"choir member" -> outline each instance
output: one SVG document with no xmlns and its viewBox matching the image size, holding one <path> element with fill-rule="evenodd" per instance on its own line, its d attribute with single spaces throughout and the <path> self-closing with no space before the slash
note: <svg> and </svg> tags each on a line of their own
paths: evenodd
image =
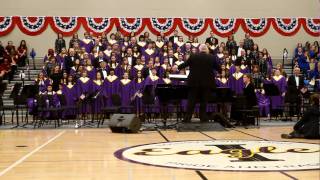
<svg viewBox="0 0 320 180">
<path fill-rule="evenodd" d="M 92 101 L 93 99 L 92 106 L 92 113 L 96 114 L 100 114 L 101 113 L 101 109 L 105 106 L 105 95 L 103 91 L 105 90 L 103 84 L 104 84 L 104 80 L 101 78 L 103 78 L 101 72 L 97 72 L 96 75 L 95 79 L 92 82 L 90 90 L 90 94 L 92 95 Z"/>
<path fill-rule="evenodd" d="M 57 115 L 58 115 L 57 112 L 53 111 L 50 111 L 50 109 L 58 107 L 60 103 L 57 95 L 55 91 L 53 91 L 52 86 L 50 83 L 47 87 L 47 91 L 41 94 L 40 95 L 41 99 L 41 103 L 39 102 L 40 105 L 44 107 L 44 110 L 40 112 L 39 116 L 45 119 L 53 119 L 58 118 Z"/>
<path fill-rule="evenodd" d="M 136 57 L 134 57 L 133 53 L 133 49 L 131 48 L 127 48 L 126 55 L 128 62 L 130 66 L 135 66 L 136 64 Z"/>
<path fill-rule="evenodd" d="M 230 79 L 229 77 L 230 86 L 231 90 L 237 95 L 241 95 L 243 92 L 244 85 L 243 80 L 243 73 L 240 72 L 240 67 L 238 66 L 236 66 L 236 69 L 235 73 L 231 74 Z"/>
<path fill-rule="evenodd" d="M 43 92 L 42 93 L 46 91 L 47 89 L 47 87 L 51 82 L 48 78 L 47 79 L 41 71 L 38 75 L 39 76 L 35 79 L 34 84 L 38 86 L 39 90 L 39 92 Z"/>
<path fill-rule="evenodd" d="M 219 43 L 217 38 L 215 36 L 213 31 L 210 32 L 210 37 L 206 38 L 206 39 L 205 43 L 209 45 L 211 47 L 209 48 L 213 50 L 218 46 L 218 42 Z"/>
<path fill-rule="evenodd" d="M 176 63 L 173 63 L 177 66 L 182 65 L 180 64 L 184 63 L 184 59 L 183 54 L 179 54 L 178 56 L 178 60 L 174 62 Z"/>
<path fill-rule="evenodd" d="M 229 87 L 229 79 L 227 73 L 226 75 L 226 71 L 221 71 L 221 73 L 219 77 L 217 78 L 216 79 L 216 83 L 217 87 L 221 87 L 225 88 Z"/>
<path fill-rule="evenodd" d="M 272 83 L 274 83 L 277 87 L 279 89 L 280 95 L 278 96 L 272 96 L 271 99 L 272 105 L 271 103 L 272 109 L 273 110 L 275 110 L 279 112 L 277 113 L 281 113 L 282 110 L 284 105 L 284 99 L 286 92 L 286 79 L 283 75 L 282 77 L 280 70 L 278 70 L 276 69 L 272 78 Z"/>
<path fill-rule="evenodd" d="M 107 97 L 107 106 L 112 106 L 112 95 L 118 94 L 119 90 L 119 79 L 117 75 L 116 77 L 115 71 L 114 69 L 110 69 L 109 72 L 109 74 L 104 81 L 104 87 L 105 91 L 104 92 L 104 96 Z"/>
<path fill-rule="evenodd" d="M 64 84 L 62 90 L 62 94 L 64 95 L 65 101 L 65 109 L 63 112 L 63 118 L 67 119 L 72 118 L 72 119 L 76 117 L 76 110 L 75 110 L 77 99 L 78 101 L 77 87 L 73 78 L 73 76 L 69 75 L 68 77 L 67 84 Z"/>
<path fill-rule="evenodd" d="M 82 39 L 82 41 L 80 43 L 80 47 L 84 47 L 85 48 L 87 53 L 91 53 L 94 46 L 94 43 L 92 38 L 88 32 L 85 32 L 84 35 L 84 39 Z"/>
<path fill-rule="evenodd" d="M 148 43 L 147 47 L 143 52 L 142 54 L 145 56 L 146 60 L 149 60 L 151 58 L 155 58 L 156 54 L 156 51 L 153 49 L 152 44 L 153 43 Z"/>
<path fill-rule="evenodd" d="M 85 70 L 83 70 L 81 76 L 77 81 L 76 83 L 77 85 L 77 97 L 81 105 L 81 109 L 80 112 L 84 115 L 90 112 L 89 109 L 88 98 L 90 94 L 90 92 L 91 82 L 89 77 L 87 77 L 87 71 Z"/>
<path fill-rule="evenodd" d="M 146 47 L 147 43 L 145 40 L 144 36 L 142 35 L 140 35 L 139 38 L 139 40 L 137 44 L 140 50 L 140 51 L 144 49 Z"/>
<path fill-rule="evenodd" d="M 77 59 L 80 59 L 80 57 L 78 56 L 73 48 L 69 48 L 68 53 L 68 54 L 65 58 L 64 68 L 67 72 L 69 75 L 71 67 L 74 65 L 74 61 Z"/>
<path fill-rule="evenodd" d="M 85 68 L 84 68 L 87 72 L 89 78 L 91 79 L 95 79 L 96 73 L 96 68 L 94 68 L 94 66 L 92 64 L 90 59 L 86 59 L 84 60 L 85 66 Z"/>
<path fill-rule="evenodd" d="M 135 84 L 129 79 L 129 75 L 126 71 L 123 75 L 123 79 L 120 80 L 119 87 L 119 94 L 121 98 L 121 105 L 124 107 L 128 107 L 122 110 L 123 113 L 131 113 L 130 108 L 127 108 L 131 105 L 131 101 L 134 95 L 134 86 Z"/>
<path fill-rule="evenodd" d="M 173 66 L 175 62 L 176 60 L 177 62 L 177 58 L 174 56 L 174 52 L 171 48 L 168 52 L 168 56 L 167 57 L 169 61 L 170 66 Z"/>
<path fill-rule="evenodd" d="M 127 57 L 124 57 L 121 66 L 120 64 L 119 72 L 119 76 L 123 76 L 124 74 L 125 73 L 129 73 L 130 75 L 131 70 L 131 66 L 128 61 Z"/>
<path fill-rule="evenodd" d="M 142 111 L 142 98 L 144 86 L 145 79 L 144 79 L 140 70 L 139 72 L 138 70 L 137 75 L 134 80 L 134 98 L 132 99 L 135 99 L 136 111 L 138 115 L 141 115 Z"/>
<path fill-rule="evenodd" d="M 165 44 L 161 36 L 159 35 L 158 34 L 157 39 L 155 42 L 157 50 L 158 49 L 162 49 L 162 48 L 164 45 Z"/>
<path fill-rule="evenodd" d="M 169 77 L 170 72 L 168 71 L 167 70 L 161 80 L 163 84 L 172 84 L 172 82 L 170 78 Z"/>
<path fill-rule="evenodd" d="M 174 35 L 169 37 L 169 41 L 174 44 L 175 43 L 177 42 L 179 37 L 178 32 L 177 30 L 174 30 Z"/>
<path fill-rule="evenodd" d="M 262 89 L 257 89 L 256 91 L 256 95 L 259 108 L 259 113 L 261 117 L 265 116 L 270 117 L 270 102 L 269 98 L 265 95 L 265 91 Z"/>
</svg>

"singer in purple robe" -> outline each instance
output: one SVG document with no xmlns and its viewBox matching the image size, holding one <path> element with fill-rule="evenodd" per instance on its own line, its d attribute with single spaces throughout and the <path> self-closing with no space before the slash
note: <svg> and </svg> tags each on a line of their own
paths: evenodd
<svg viewBox="0 0 320 180">
<path fill-rule="evenodd" d="M 122 113 L 132 113 L 132 109 L 130 107 L 132 101 L 134 97 L 134 83 L 129 79 L 129 75 L 126 71 L 123 76 L 123 79 L 120 80 L 119 87 L 119 92 L 121 99 L 121 104 L 123 108 L 122 109 Z"/>
<path fill-rule="evenodd" d="M 216 83 L 217 87 L 219 87 L 228 88 L 229 86 L 229 79 L 226 74 L 226 71 L 222 71 L 220 77 L 216 78 Z"/>
<path fill-rule="evenodd" d="M 137 76 L 134 81 L 134 93 L 135 101 L 136 111 L 138 115 L 141 115 L 143 113 L 142 108 L 142 95 L 144 87 L 145 80 L 144 79 L 142 75 L 141 71 L 138 71 L 137 74 Z"/>
<path fill-rule="evenodd" d="M 107 103 L 106 101 L 107 106 L 112 106 L 112 95 L 118 94 L 119 96 L 119 80 L 118 76 L 115 75 L 115 73 L 114 69 L 110 69 L 109 75 L 105 78 L 104 85 L 104 95 L 107 99 Z"/>
<path fill-rule="evenodd" d="M 229 79 L 229 84 L 232 91 L 235 92 L 236 95 L 242 95 L 243 93 L 244 84 L 243 81 L 243 73 L 240 72 L 240 67 L 238 66 L 236 66 L 236 72 L 231 75 Z"/>
<path fill-rule="evenodd" d="M 84 47 L 87 53 L 91 53 L 92 50 L 94 46 L 94 43 L 88 32 L 85 32 L 84 35 L 85 38 L 84 39 L 80 41 L 80 47 Z"/>
<path fill-rule="evenodd" d="M 44 103 L 42 108 L 44 108 L 44 110 L 39 113 L 39 116 L 45 119 L 53 119 L 57 118 L 57 112 L 53 111 L 50 110 L 53 108 L 54 108 L 58 107 L 60 103 L 58 98 L 56 92 L 54 92 L 51 83 L 49 86 L 48 84 L 47 90 L 46 92 L 40 95 L 43 99 L 42 100 Z"/>
<path fill-rule="evenodd" d="M 70 75 L 69 74 L 67 84 L 63 85 L 62 92 L 65 98 L 65 105 L 66 107 L 64 111 L 63 112 L 63 118 L 70 119 L 68 118 L 72 118 L 72 119 L 76 117 L 76 103 L 78 99 L 77 97 L 78 97 L 76 84 L 75 84 L 72 76 Z"/>
<path fill-rule="evenodd" d="M 280 70 L 276 69 L 278 70 L 275 70 L 275 74 L 272 78 L 272 82 L 278 87 L 280 94 L 279 96 L 272 96 L 271 99 L 272 104 L 271 105 L 272 109 L 276 109 L 279 110 L 283 109 L 284 104 L 284 100 L 286 89 L 286 79 L 283 75 L 282 77 Z"/>
<path fill-rule="evenodd" d="M 265 93 L 264 90 L 262 90 L 258 89 L 256 92 L 257 102 L 258 100 L 259 112 L 261 117 L 264 116 L 268 116 L 269 118 L 270 114 L 270 101 L 268 97 L 263 93 Z"/>
<path fill-rule="evenodd" d="M 87 77 L 87 71 L 83 70 L 82 72 L 82 76 L 78 79 L 76 85 L 77 83 L 77 92 L 78 98 L 81 103 L 81 108 L 80 112 L 83 114 L 86 114 L 90 112 L 90 106 L 88 102 L 88 99 L 90 91 L 91 83 L 90 78 Z"/>
<path fill-rule="evenodd" d="M 103 82 L 105 81 L 103 81 L 101 72 L 98 72 L 97 71 L 95 80 L 93 80 L 91 84 L 90 93 L 92 96 L 93 101 L 92 104 L 92 109 L 93 109 L 92 113 L 96 114 L 100 114 L 101 113 L 101 109 L 105 106 L 105 99 L 103 91 L 104 91 Z"/>
<path fill-rule="evenodd" d="M 145 91 L 147 86 L 152 88 L 147 88 L 152 92 L 147 92 L 152 94 L 150 95 L 153 96 L 155 95 L 155 89 L 157 85 L 161 83 L 161 79 L 157 76 L 157 70 L 154 68 L 152 68 L 151 71 L 151 75 L 148 76 L 145 80 L 145 87 L 144 91 Z M 144 112 L 150 113 L 159 113 L 160 111 L 159 107 L 159 103 L 156 97 L 153 104 L 154 105 L 153 108 L 146 108 L 145 106 Z M 144 94 L 146 94 L 145 92 Z"/>
</svg>

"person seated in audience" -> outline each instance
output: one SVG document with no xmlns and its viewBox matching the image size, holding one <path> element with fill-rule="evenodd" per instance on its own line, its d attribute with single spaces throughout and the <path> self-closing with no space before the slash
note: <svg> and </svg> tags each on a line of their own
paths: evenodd
<svg viewBox="0 0 320 180">
<path fill-rule="evenodd" d="M 310 108 L 305 112 L 300 120 L 294 125 L 293 130 L 291 133 L 287 134 L 282 134 L 281 137 L 285 139 L 297 138 L 316 139 L 320 139 L 320 131 L 319 133 L 320 127 L 320 119 L 319 102 L 319 98 L 320 100 L 319 94 L 315 94 L 310 97 Z"/>
</svg>

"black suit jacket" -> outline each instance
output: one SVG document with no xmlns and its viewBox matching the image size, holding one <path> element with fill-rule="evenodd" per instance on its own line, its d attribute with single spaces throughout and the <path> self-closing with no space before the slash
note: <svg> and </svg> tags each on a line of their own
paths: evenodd
<svg viewBox="0 0 320 180">
<path fill-rule="evenodd" d="M 188 86 L 193 87 L 202 87 L 207 88 L 205 87 L 215 88 L 214 71 L 215 70 L 220 72 L 221 71 L 216 59 L 213 55 L 200 52 L 202 53 L 192 54 L 187 61 L 180 65 L 178 67 L 179 70 L 184 68 L 186 67 L 190 67 L 190 73 L 188 77 Z"/>
<path fill-rule="evenodd" d="M 79 56 L 77 55 L 75 55 L 73 60 L 72 62 L 72 57 L 70 56 L 66 56 L 64 60 L 65 63 L 64 64 L 65 68 L 67 72 L 68 73 L 69 73 L 71 68 L 74 64 L 74 61 L 77 59 L 79 59 Z"/>
<path fill-rule="evenodd" d="M 100 68 L 96 71 L 99 72 L 100 72 L 102 76 L 103 80 L 104 79 L 106 78 L 102 72 L 102 69 Z M 106 69 L 105 70 L 108 74 L 108 70 Z"/>
<path fill-rule="evenodd" d="M 207 43 L 212 46 L 212 45 L 216 45 L 214 46 L 218 45 L 218 39 L 214 37 L 213 39 L 210 37 L 208 37 L 205 42 L 206 43 Z"/>
<path fill-rule="evenodd" d="M 173 44 L 174 42 L 174 40 L 175 36 L 170 36 L 169 38 L 169 42 L 170 40 Z M 178 37 L 178 36 L 177 35 L 177 37 Z"/>
<path fill-rule="evenodd" d="M 286 99 L 286 102 L 298 102 L 299 100 L 300 89 L 304 86 L 304 78 L 301 76 L 299 76 L 299 85 L 297 89 L 295 77 L 294 75 L 291 75 L 288 79 L 287 85 L 288 87 L 285 99 Z"/>
<path fill-rule="evenodd" d="M 244 88 L 243 94 L 246 98 L 246 102 L 247 108 L 251 108 L 256 105 L 257 105 L 257 100 L 256 95 L 254 90 L 254 86 L 253 83 L 249 83 L 251 84 L 248 84 L 248 86 Z"/>
</svg>

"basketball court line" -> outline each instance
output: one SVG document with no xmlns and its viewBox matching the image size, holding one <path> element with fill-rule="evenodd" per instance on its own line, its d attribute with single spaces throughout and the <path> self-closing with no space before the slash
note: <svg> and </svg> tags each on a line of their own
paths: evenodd
<svg viewBox="0 0 320 180">
<path fill-rule="evenodd" d="M 20 164 L 35 153 L 37 152 L 44 147 L 50 143 L 55 140 L 66 132 L 65 130 L 59 133 L 55 136 L 50 139 L 40 146 L 39 146 L 35 149 L 24 156 L 16 161 L 11 165 L 6 168 L 0 172 L 0 177 L 4 175 L 6 173 Z"/>
<path fill-rule="evenodd" d="M 208 179 L 201 171 L 197 170 L 195 170 L 195 171 L 199 177 L 203 180 L 208 180 Z M 168 142 L 170 142 L 170 141 L 161 131 L 157 130 L 160 135 Z"/>
<path fill-rule="evenodd" d="M 263 138 L 262 138 L 258 136 L 253 135 L 249 133 L 244 132 L 240 130 L 235 129 L 231 129 L 233 130 L 244 134 L 257 138 L 258 138 L 265 141 L 270 141 L 270 140 Z M 279 171 L 280 173 L 292 179 L 293 180 L 298 180 L 298 179 L 283 171 Z"/>
</svg>

